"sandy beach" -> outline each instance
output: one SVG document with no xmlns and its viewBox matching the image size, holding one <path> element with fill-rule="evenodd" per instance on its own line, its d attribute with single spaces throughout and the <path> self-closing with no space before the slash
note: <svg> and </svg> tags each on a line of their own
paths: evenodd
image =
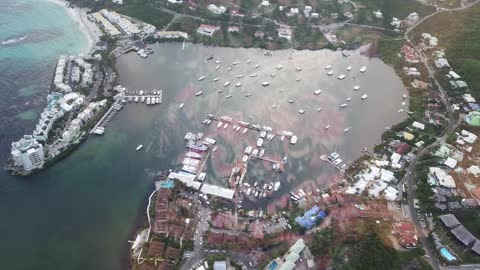
<svg viewBox="0 0 480 270">
<path fill-rule="evenodd" d="M 62 0 L 47 0 L 53 3 L 65 7 L 67 12 L 73 20 L 77 23 L 79 28 L 84 34 L 88 40 L 88 45 L 84 52 L 86 54 L 92 51 L 95 45 L 99 40 L 99 39 L 103 34 L 96 24 L 88 20 L 87 15 L 87 10 L 79 8 L 71 7 L 70 3 Z"/>
</svg>

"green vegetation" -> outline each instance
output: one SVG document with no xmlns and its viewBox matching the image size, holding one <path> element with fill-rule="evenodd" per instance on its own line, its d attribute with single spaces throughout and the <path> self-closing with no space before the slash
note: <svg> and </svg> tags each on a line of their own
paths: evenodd
<svg viewBox="0 0 480 270">
<path fill-rule="evenodd" d="M 357 23 L 362 24 L 375 25 L 379 26 L 383 26 L 390 29 L 391 27 L 390 23 L 393 17 L 398 17 L 396 18 L 402 19 L 406 18 L 409 14 L 413 12 L 417 12 L 422 17 L 435 11 L 433 7 L 426 6 L 414 0 L 405 0 L 401 1 L 395 0 L 358 0 L 357 3 L 366 6 L 358 10 L 358 17 L 356 20 Z M 372 12 L 380 9 L 383 15 L 383 19 L 376 19 Z"/>
<path fill-rule="evenodd" d="M 435 36 L 439 39 L 439 46 L 446 48 L 446 56 L 454 70 L 465 78 L 476 98 L 480 98 L 480 70 L 480 5 L 475 5 L 469 9 L 462 11 L 442 13 L 432 17 L 421 24 L 415 31 L 413 36 L 418 36 L 422 33 L 429 33 Z"/>
<path fill-rule="evenodd" d="M 311 253 L 315 256 L 321 256 L 325 255 L 332 254 L 335 248 L 332 244 L 336 237 L 335 234 L 335 230 L 334 232 L 333 226 L 332 226 L 321 230 L 321 231 L 314 234 L 312 242 L 310 246 Z"/>
<path fill-rule="evenodd" d="M 480 226 L 477 225 L 480 224 L 480 210 L 478 209 L 463 209 L 461 210 L 457 211 L 456 210 L 455 215 L 458 219 L 472 234 L 478 238 L 480 238 Z"/>
</svg>

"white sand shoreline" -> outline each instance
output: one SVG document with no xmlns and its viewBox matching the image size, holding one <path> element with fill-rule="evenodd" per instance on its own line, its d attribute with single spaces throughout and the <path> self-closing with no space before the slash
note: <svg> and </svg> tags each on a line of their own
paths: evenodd
<svg viewBox="0 0 480 270">
<path fill-rule="evenodd" d="M 99 41 L 99 37 L 103 35 L 100 29 L 92 22 L 88 20 L 87 15 L 87 10 L 79 8 L 71 7 L 69 3 L 63 0 L 46 0 L 54 4 L 59 5 L 65 8 L 70 17 L 78 24 L 80 31 L 82 31 L 88 40 L 88 46 L 83 53 L 87 54 L 91 52 L 94 48 L 95 44 Z"/>
</svg>

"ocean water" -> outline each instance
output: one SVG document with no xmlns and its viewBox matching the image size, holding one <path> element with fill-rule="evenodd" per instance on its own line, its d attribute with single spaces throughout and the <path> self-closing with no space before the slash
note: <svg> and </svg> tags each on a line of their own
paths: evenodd
<svg viewBox="0 0 480 270">
<path fill-rule="evenodd" d="M 0 253 L 0 269 L 22 270 L 69 269 L 124 269 L 128 264 L 128 240 L 136 223 L 142 221 L 146 195 L 152 188 L 152 183 L 143 170 L 145 162 L 141 159 L 129 158 L 128 150 L 134 152 L 134 148 L 127 148 L 127 136 L 111 133 L 102 138 L 93 138 L 80 146 L 75 153 L 50 169 L 26 178 L 12 176 L 0 169 L 0 232 L 3 247 Z M 20 42 L 0 47 L 0 152 L 1 167 L 9 156 L 11 142 L 32 131 L 39 115 L 46 103 L 46 98 L 56 61 L 61 54 L 78 54 L 87 51 L 88 41 L 75 22 L 69 16 L 65 8 L 44 0 L 1 0 L 0 5 L 0 42 L 10 39 L 25 37 Z"/>
</svg>

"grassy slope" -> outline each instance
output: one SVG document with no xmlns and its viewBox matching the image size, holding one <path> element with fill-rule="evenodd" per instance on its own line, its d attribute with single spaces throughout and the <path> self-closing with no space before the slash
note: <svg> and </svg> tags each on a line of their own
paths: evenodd
<svg viewBox="0 0 480 270">
<path fill-rule="evenodd" d="M 476 97 L 480 97 L 480 8 L 479 4 L 467 10 L 447 13 L 442 13 L 431 18 L 420 25 L 415 31 L 414 35 L 420 35 L 421 33 L 428 32 L 439 38 L 439 45 L 446 48 L 447 58 L 454 70 L 463 75 Z"/>
<path fill-rule="evenodd" d="M 400 19 L 404 19 L 409 14 L 413 12 L 417 12 L 422 17 L 434 11 L 434 9 L 423 5 L 414 0 L 359 0 L 355 1 L 365 6 L 365 8 L 360 9 L 358 12 L 358 18 L 356 21 L 361 24 L 367 24 L 371 25 L 384 26 L 390 28 L 390 23 L 393 17 L 396 17 Z M 383 19 L 378 19 L 374 18 L 372 11 L 375 10 L 380 10 L 383 14 Z"/>
</svg>

